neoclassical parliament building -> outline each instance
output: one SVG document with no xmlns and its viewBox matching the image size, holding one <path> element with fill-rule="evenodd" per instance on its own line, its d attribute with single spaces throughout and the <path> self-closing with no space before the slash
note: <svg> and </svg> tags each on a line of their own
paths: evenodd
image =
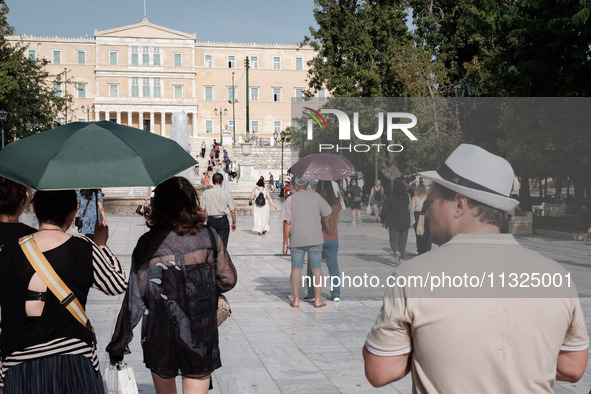
<svg viewBox="0 0 591 394">
<path fill-rule="evenodd" d="M 61 74 L 61 83 L 53 83 L 56 95 L 63 95 L 65 89 L 73 98 L 73 105 L 66 111 L 56 115 L 56 121 L 63 122 L 97 120 L 107 120 L 144 129 L 169 137 L 173 113 L 184 111 L 188 117 L 190 137 L 219 137 L 221 131 L 225 144 L 235 137 L 244 138 L 246 130 L 246 107 L 247 91 L 245 61 L 248 57 L 250 66 L 248 94 L 250 132 L 261 138 L 271 138 L 275 131 L 280 132 L 291 124 L 291 100 L 302 96 L 307 87 L 307 63 L 316 54 L 311 47 L 293 45 L 198 42 L 195 34 L 189 34 L 154 24 L 145 19 L 136 24 L 95 32 L 93 38 L 38 37 L 25 35 L 8 37 L 9 41 L 26 46 L 29 58 L 44 58 L 48 60 L 47 71 L 53 75 Z M 320 99 L 326 98 L 326 90 L 315 92 Z"/>
</svg>

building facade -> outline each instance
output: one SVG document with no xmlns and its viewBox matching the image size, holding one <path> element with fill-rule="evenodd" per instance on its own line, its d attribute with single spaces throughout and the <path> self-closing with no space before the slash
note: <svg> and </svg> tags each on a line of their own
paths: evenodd
<svg viewBox="0 0 591 394">
<path fill-rule="evenodd" d="M 148 130 L 160 135 L 169 136 L 173 113 L 184 111 L 188 116 L 190 137 L 224 138 L 224 143 L 246 137 L 246 102 L 248 93 L 250 132 L 260 138 L 267 138 L 291 125 L 291 101 L 293 97 L 302 97 L 307 87 L 307 62 L 316 55 L 312 48 L 295 45 L 246 44 L 198 42 L 196 36 L 153 24 L 146 19 L 137 24 L 101 31 L 95 31 L 94 38 L 72 38 L 17 36 L 8 37 L 9 41 L 26 45 L 30 58 L 44 58 L 48 60 L 47 71 L 53 75 L 62 74 L 61 83 L 54 83 L 56 94 L 63 95 L 66 90 L 73 98 L 74 105 L 55 117 L 61 122 L 96 120 L 107 120 Z M 249 88 L 247 93 L 245 61 L 249 58 Z M 320 97 L 325 97 L 325 90 L 315 92 Z"/>
</svg>

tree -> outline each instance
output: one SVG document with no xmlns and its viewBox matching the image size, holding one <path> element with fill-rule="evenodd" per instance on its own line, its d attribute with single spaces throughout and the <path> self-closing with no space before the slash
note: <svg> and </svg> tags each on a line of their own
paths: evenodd
<svg viewBox="0 0 591 394">
<path fill-rule="evenodd" d="M 22 45 L 12 45 L 7 42 L 6 35 L 12 34 L 13 30 L 7 22 L 6 16 L 8 12 L 8 8 L 4 0 L 0 0 L 0 108 L 8 112 L 8 116 L 4 124 L 6 143 L 28 135 L 27 123 L 35 129 L 44 130 L 52 127 L 54 116 L 62 111 L 67 101 L 71 102 L 71 96 L 57 97 L 53 88 L 53 83 L 61 83 L 61 76 L 52 76 L 44 70 L 47 60 L 30 60 L 27 55 L 27 48 Z"/>
</svg>

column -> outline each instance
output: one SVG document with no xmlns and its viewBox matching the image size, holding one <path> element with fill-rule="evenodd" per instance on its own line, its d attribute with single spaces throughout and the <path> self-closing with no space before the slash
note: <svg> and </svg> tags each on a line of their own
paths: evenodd
<svg viewBox="0 0 591 394">
<path fill-rule="evenodd" d="M 167 135 L 166 134 L 165 126 L 166 114 L 165 112 L 161 112 L 161 131 L 160 135 L 163 136 Z"/>
<path fill-rule="evenodd" d="M 132 112 L 128 110 L 127 115 L 127 125 L 131 127 L 132 125 Z"/>
<path fill-rule="evenodd" d="M 192 130 L 193 137 L 197 137 L 197 113 L 195 112 L 191 112 Z"/>
<path fill-rule="evenodd" d="M 143 130 L 143 113 L 141 110 L 139 113 L 139 124 L 138 128 Z"/>
<path fill-rule="evenodd" d="M 100 111 L 96 110 L 95 113 L 95 121 L 100 121 Z"/>
<path fill-rule="evenodd" d="M 117 124 L 121 124 L 121 111 L 117 111 L 116 114 L 116 120 Z"/>
<path fill-rule="evenodd" d="M 155 116 L 154 112 L 150 112 L 150 132 L 154 133 L 155 131 Z"/>
</svg>

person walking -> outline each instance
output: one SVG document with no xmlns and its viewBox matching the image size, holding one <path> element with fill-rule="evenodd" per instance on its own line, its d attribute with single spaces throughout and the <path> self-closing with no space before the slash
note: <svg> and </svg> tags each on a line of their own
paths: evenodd
<svg viewBox="0 0 591 394">
<path fill-rule="evenodd" d="M 409 212 L 410 198 L 407 192 L 403 179 L 399 177 L 394 180 L 392 193 L 388 194 L 384 202 L 381 217 L 382 227 L 388 228 L 390 246 L 395 255 L 396 265 L 399 265 L 405 257 L 405 252 L 408 236 L 409 229 L 411 226 L 410 214 Z"/>
<path fill-rule="evenodd" d="M 538 287 L 513 287 L 488 282 L 482 286 L 441 288 L 428 294 L 418 287 L 408 283 L 387 289 L 381 310 L 363 348 L 366 377 L 373 386 L 380 387 L 397 380 L 412 372 L 413 393 L 552 393 L 556 379 L 576 383 L 583 375 L 587 366 L 589 339 L 580 302 L 572 284 L 558 288 Z M 431 204 L 427 212 L 431 227 L 431 239 L 440 248 L 413 258 L 412 263 L 400 265 L 395 275 L 399 278 L 424 277 L 428 272 L 431 277 L 493 274 L 493 279 L 503 275 L 529 275 L 544 272 L 553 277 L 566 275 L 567 271 L 558 263 L 520 245 L 511 234 L 501 234 L 500 230 L 519 202 L 510 197 L 515 174 L 508 161 L 474 145 L 461 144 L 437 170 L 419 173 L 424 177 L 433 180 L 427 199 Z"/>
<path fill-rule="evenodd" d="M 385 197 L 385 192 L 380 180 L 376 179 L 374 187 L 371 189 L 369 197 L 370 205 L 372 206 L 374 215 L 376 219 L 376 222 L 380 223 L 380 218 L 381 210 Z"/>
<path fill-rule="evenodd" d="M 97 189 L 82 189 L 77 191 L 78 211 L 77 216 L 82 219 L 82 226 L 77 230 L 81 233 L 91 239 L 93 239 L 96 220 L 100 220 L 103 224 L 108 227 L 106 216 L 103 204 L 103 194 L 101 190 Z M 100 219 L 97 213 L 97 207 L 100 214 Z"/>
<path fill-rule="evenodd" d="M 204 158 L 205 156 L 206 148 L 207 148 L 204 140 L 201 145 L 201 158 Z"/>
<path fill-rule="evenodd" d="M 73 393 L 103 394 L 104 390 L 99 365 L 94 335 L 88 320 L 83 326 L 82 317 L 87 318 L 84 310 L 90 288 L 94 288 L 108 295 L 122 294 L 126 288 L 126 277 L 119 261 L 107 247 L 108 228 L 100 223 L 96 224 L 93 241 L 86 237 L 70 235 L 66 232 L 74 220 L 78 208 L 75 190 L 59 190 L 55 191 L 37 191 L 32 201 L 33 209 L 39 222 L 39 231 L 21 238 L 12 238 L 5 242 L 0 252 L 0 306 L 2 365 L 0 372 L 0 387 L 3 383 L 5 393 L 46 393 L 50 394 Z M 47 283 L 62 289 L 69 296 L 60 302 L 61 293 L 52 286 L 49 290 Z M 53 268 L 55 275 L 46 273 Z M 71 312 L 66 305 L 72 305 Z"/>
<path fill-rule="evenodd" d="M 269 229 L 269 210 L 270 212 L 269 203 L 273 206 L 276 211 L 277 209 L 270 195 L 269 191 L 265 188 L 265 184 L 264 180 L 260 179 L 257 182 L 256 186 L 252 191 L 249 200 L 249 206 L 254 202 L 253 215 L 253 219 L 254 223 L 253 227 L 253 231 L 258 233 L 258 235 L 266 234 Z"/>
<path fill-rule="evenodd" d="M 207 224 L 216 230 L 223 241 L 225 249 L 227 247 L 230 231 L 236 231 L 236 207 L 234 201 L 229 192 L 222 188 L 224 178 L 221 173 L 215 173 L 212 177 L 213 187 L 204 191 L 201 197 L 201 204 L 207 215 Z M 226 210 L 230 212 L 232 219 L 231 227 L 227 217 Z"/>
<path fill-rule="evenodd" d="M 124 355 L 129 353 L 129 344 L 133 337 L 133 329 L 143 318 L 141 336 L 144 364 L 150 369 L 155 388 L 157 393 L 176 393 L 175 377 L 182 374 L 182 386 L 185 393 L 206 393 L 212 387 L 210 375 L 221 366 L 217 320 L 218 295 L 234 288 L 237 280 L 236 270 L 220 237 L 203 225 L 204 217 L 199 205 L 197 193 L 188 180 L 182 177 L 172 177 L 157 186 L 152 200 L 150 213 L 146 215 L 146 223 L 150 230 L 140 237 L 132 255 L 132 264 L 129 287 L 125 295 L 112 338 L 106 349 L 113 364 L 122 362 Z M 213 248 L 217 251 L 217 262 L 214 258 Z"/>
<path fill-rule="evenodd" d="M 287 254 L 291 243 L 291 269 L 290 280 L 293 298 L 289 305 L 295 308 L 299 307 L 299 295 L 301 279 L 301 273 L 306 253 L 308 257 L 308 263 L 311 267 L 314 278 L 309 278 L 313 281 L 315 297 L 314 308 L 320 308 L 327 305 L 321 300 L 322 284 L 322 271 L 321 267 L 323 244 L 322 226 L 321 219 L 328 216 L 333 212 L 330 206 L 318 193 L 307 189 L 308 182 L 299 178 L 295 178 L 296 192 L 285 202 L 282 214 L 283 224 L 283 254 Z"/>
<path fill-rule="evenodd" d="M 332 210 L 331 214 L 322 220 L 322 230 L 324 241 L 322 254 L 327 266 L 330 277 L 330 291 L 333 302 L 340 302 L 341 298 L 340 287 L 341 274 L 338 263 L 338 252 L 339 248 L 338 229 L 338 221 L 342 208 L 340 195 L 338 192 L 338 187 L 335 182 L 320 180 L 316 186 L 316 192 L 328 203 Z M 308 286 L 308 299 L 314 298 L 313 287 Z M 310 279 L 313 275 L 309 264 L 307 270 L 307 274 Z"/>
<path fill-rule="evenodd" d="M 429 223 L 427 219 L 423 216 L 423 232 L 420 236 L 417 232 L 417 226 L 419 222 L 420 216 L 426 214 L 423 210 L 427 196 L 427 190 L 423 183 L 421 177 L 419 185 L 416 186 L 414 195 L 411 200 L 412 205 L 413 205 L 415 221 L 414 228 L 416 237 L 417 253 L 420 254 L 430 251 L 432 246 L 430 238 L 430 232 Z"/>
<path fill-rule="evenodd" d="M 356 212 L 360 224 L 362 222 L 361 217 L 362 193 L 361 189 L 357 183 L 357 179 L 353 178 L 348 188 L 347 195 L 351 209 L 352 213 L 352 223 L 355 224 L 356 222 Z"/>
</svg>

